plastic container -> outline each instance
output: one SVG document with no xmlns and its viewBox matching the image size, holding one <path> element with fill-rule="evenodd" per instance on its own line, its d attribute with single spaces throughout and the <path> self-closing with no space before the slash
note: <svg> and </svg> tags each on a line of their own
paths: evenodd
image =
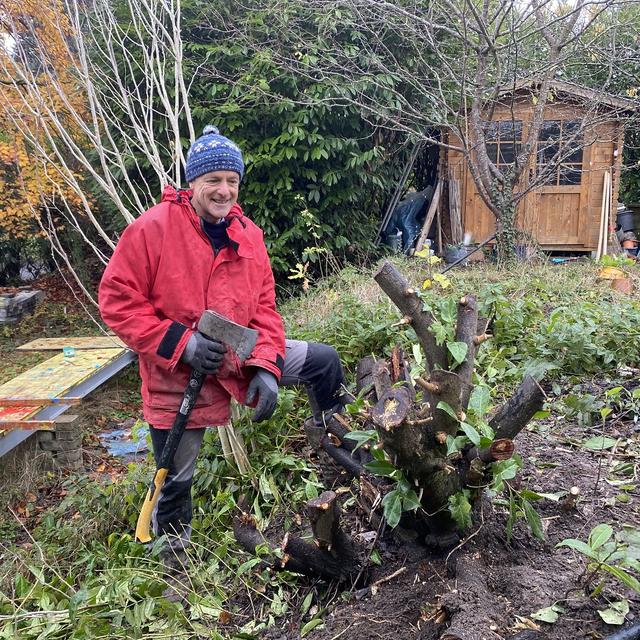
<svg viewBox="0 0 640 640">
<path fill-rule="evenodd" d="M 616 267 L 606 266 L 608 267 L 603 267 L 599 273 L 599 277 L 603 279 L 612 280 L 620 279 L 625 277 L 625 272 L 621 269 Z"/>
<path fill-rule="evenodd" d="M 616 227 L 620 229 L 624 232 L 633 231 L 634 229 L 634 225 L 633 212 L 628 209 L 624 209 L 617 213 L 616 220 Z"/>
</svg>

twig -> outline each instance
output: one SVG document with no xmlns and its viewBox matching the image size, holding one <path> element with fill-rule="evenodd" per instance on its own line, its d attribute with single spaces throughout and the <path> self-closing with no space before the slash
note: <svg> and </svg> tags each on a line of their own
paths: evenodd
<svg viewBox="0 0 640 640">
<path fill-rule="evenodd" d="M 407 569 L 406 565 L 405 565 L 389 575 L 381 578 L 373 582 L 370 587 L 378 586 L 387 582 L 404 573 Z"/>
<path fill-rule="evenodd" d="M 451 556 L 455 552 L 463 546 L 478 534 L 484 525 L 484 515 L 482 503 L 481 502 L 480 509 L 481 523 L 479 527 L 471 534 L 464 539 L 450 551 L 445 560 L 445 566 L 446 566 Z"/>
<path fill-rule="evenodd" d="M 605 451 L 601 450 L 598 463 L 598 467 L 596 480 L 594 485 L 593 494 L 595 497 L 597 494 L 597 490 L 599 483 L 601 475 L 602 463 L 604 452 Z M 602 444 L 604 445 L 605 432 L 606 422 L 606 418 L 603 418 L 602 425 Z"/>
</svg>

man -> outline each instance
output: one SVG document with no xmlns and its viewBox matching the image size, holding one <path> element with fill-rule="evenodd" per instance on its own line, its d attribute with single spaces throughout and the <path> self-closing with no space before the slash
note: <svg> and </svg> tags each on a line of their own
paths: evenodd
<svg viewBox="0 0 640 640">
<path fill-rule="evenodd" d="M 253 420 L 267 420 L 275 409 L 279 384 L 305 384 L 315 420 L 319 423 L 342 407 L 343 371 L 336 351 L 327 345 L 285 340 L 282 319 L 276 310 L 274 280 L 261 230 L 245 216 L 236 201 L 245 169 L 240 148 L 209 125 L 188 151 L 185 174 L 190 190 L 165 188 L 161 203 L 151 208 L 126 228 L 103 275 L 99 290 L 100 311 L 106 324 L 139 356 L 144 417 L 149 422 L 154 456 L 158 460 L 181 400 L 192 368 L 208 373 L 165 483 L 152 519 L 155 535 L 167 534 L 171 554 L 181 560 L 191 532 L 191 488 L 196 459 L 206 427 L 228 423 L 231 398 L 254 407 Z M 255 329 L 260 333 L 253 353 L 243 364 L 224 345 L 197 332 L 195 328 L 204 309 L 215 310 L 239 324 Z"/>
</svg>

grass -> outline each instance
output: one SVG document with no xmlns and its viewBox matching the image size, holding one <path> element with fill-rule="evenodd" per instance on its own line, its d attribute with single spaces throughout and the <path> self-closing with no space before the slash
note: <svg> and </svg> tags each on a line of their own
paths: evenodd
<svg viewBox="0 0 640 640">
<path fill-rule="evenodd" d="M 314 466 L 305 459 L 302 423 L 308 412 L 304 398 L 294 391 L 285 391 L 273 420 L 255 425 L 245 417 L 238 426 L 248 447 L 253 472 L 242 477 L 224 457 L 214 433 L 208 433 L 199 461 L 194 488 L 194 546 L 191 554 L 192 610 L 167 604 L 159 598 L 164 586 L 154 550 L 145 550 L 130 538 L 149 474 L 147 467 L 132 467 L 115 482 L 95 474 L 71 476 L 58 483 L 60 499 L 37 515 L 16 519 L 9 515 L 0 526 L 0 638 L 163 638 L 236 637 L 240 629 L 250 634 L 261 624 L 288 617 L 299 617 L 314 587 L 300 588 L 298 581 L 287 574 L 273 576 L 237 548 L 230 532 L 230 517 L 242 496 L 262 524 L 285 530 L 295 525 L 296 513 L 304 502 L 322 490 Z M 447 305 L 465 293 L 478 293 L 485 313 L 493 318 L 494 339 L 484 344 L 477 359 L 478 379 L 489 385 L 496 399 L 519 381 L 528 366 L 557 366 L 549 371 L 560 385 L 571 376 L 590 376 L 596 371 L 614 374 L 620 363 L 637 364 L 640 347 L 640 308 L 635 299 L 622 296 L 598 279 L 598 267 L 590 262 L 561 265 L 518 265 L 506 271 L 487 264 L 448 272 L 450 287 L 423 291 L 424 300 L 439 321 L 446 316 Z M 351 376 L 359 359 L 368 353 L 381 354 L 398 340 L 410 350 L 415 338 L 412 331 L 393 327 L 400 316 L 372 279 L 372 272 L 347 269 L 300 297 L 281 304 L 289 337 L 329 342 L 338 349 Z M 0 354 L 9 365 L 0 374 L 0 381 L 33 364 L 38 355 L 11 351 L 19 344 L 35 337 L 96 332 L 96 326 L 81 313 L 56 303 L 44 303 L 33 316 L 0 334 Z M 132 411 L 134 379 L 125 384 L 126 410 L 109 399 L 115 388 L 107 389 L 91 413 L 94 423 L 104 413 L 116 419 Z M 415 287 L 430 275 L 427 263 L 417 260 L 397 260 L 398 267 Z M 631 277 L 640 285 L 637 267 L 631 269 Z"/>
</svg>

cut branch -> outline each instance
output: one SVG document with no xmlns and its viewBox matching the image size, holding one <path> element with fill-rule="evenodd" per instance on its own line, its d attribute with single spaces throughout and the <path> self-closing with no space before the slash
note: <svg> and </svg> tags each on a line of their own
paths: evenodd
<svg viewBox="0 0 640 640">
<path fill-rule="evenodd" d="M 478 313 L 476 297 L 472 295 L 466 295 L 458 302 L 457 322 L 455 338 L 455 342 L 461 342 L 467 344 L 467 352 L 464 361 L 457 367 L 456 372 L 460 378 L 463 386 L 462 391 L 461 404 L 463 408 L 467 407 L 472 387 L 471 385 L 475 362 L 476 349 L 477 349 L 476 336 L 478 320 Z"/>
<path fill-rule="evenodd" d="M 431 372 L 437 366 L 443 369 L 446 365 L 446 354 L 444 346 L 438 345 L 430 329 L 434 317 L 422 309 L 422 302 L 416 292 L 410 293 L 411 288 L 408 282 L 400 272 L 390 262 L 385 262 L 374 276 L 375 280 L 398 308 L 403 315 L 411 318 L 413 327 L 424 350 L 428 365 Z"/>
<path fill-rule="evenodd" d="M 317 546 L 321 549 L 331 550 L 339 525 L 339 509 L 336 492 L 328 491 L 323 493 L 318 497 L 307 502 L 307 512 L 312 528 Z"/>
<path fill-rule="evenodd" d="M 366 472 L 360 461 L 353 457 L 352 453 L 350 451 L 334 445 L 326 435 L 321 441 L 321 447 L 333 460 L 352 476 L 357 477 Z"/>
<path fill-rule="evenodd" d="M 496 439 L 508 439 L 513 440 L 516 436 L 542 407 L 545 396 L 543 389 L 535 379 L 527 375 L 518 387 L 513 395 L 499 410 L 489 423 L 494 430 Z"/>
</svg>

